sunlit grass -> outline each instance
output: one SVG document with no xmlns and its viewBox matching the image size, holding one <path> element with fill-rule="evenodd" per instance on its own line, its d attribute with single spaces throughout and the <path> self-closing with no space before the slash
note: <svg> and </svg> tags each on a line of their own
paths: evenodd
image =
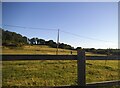
<svg viewBox="0 0 120 88">
<path fill-rule="evenodd" d="M 2 52 L 2 54 L 39 54 L 52 55 L 56 55 L 57 48 L 56 50 L 56 48 L 52 48 L 48 46 L 44 45 L 31 45 L 33 46 L 29 45 L 25 45 L 25 46 L 15 48 L 3 47 Z M 59 47 L 58 51 L 58 55 L 77 55 L 77 50 L 73 50 L 61 49 Z M 86 56 L 107 56 L 103 54 L 94 54 L 90 52 L 86 52 Z"/>
<path fill-rule="evenodd" d="M 3 80 L 2 78 L 3 86 L 53 86 L 72 85 L 77 85 L 77 61 L 73 60 L 33 60 L 31 61 L 3 61 L 2 64 L 2 72 Z M 87 60 L 86 63 L 86 79 L 87 83 L 94 82 L 105 81 L 114 80 L 118 80 L 118 61 L 116 60 Z M 32 46 L 25 46 L 17 48 L 12 48 L 4 47 L 2 50 L 2 54 L 43 54 L 48 55 L 46 54 L 52 55 L 56 55 L 56 48 L 52 48 L 47 46 L 39 46 L 36 45 Z M 59 49 L 59 50 L 58 54 L 63 55 L 71 55 L 71 51 L 72 51 L 72 55 L 77 55 L 77 51 L 73 50 L 71 50 Z M 94 54 L 90 52 L 86 52 L 86 56 L 105 56 L 107 55 L 99 54 Z"/>
<path fill-rule="evenodd" d="M 6 86 L 53 86 L 70 85 L 77 85 L 77 63 L 76 61 L 64 60 L 57 60 L 59 61 L 53 60 L 52 61 L 48 60 L 46 61 L 44 60 L 40 61 L 3 61 L 3 85 Z M 107 61 L 105 66 L 105 61 L 98 61 L 88 60 L 86 63 L 86 77 L 87 83 L 92 82 L 104 81 L 113 80 L 118 80 L 118 62 L 116 61 Z"/>
</svg>

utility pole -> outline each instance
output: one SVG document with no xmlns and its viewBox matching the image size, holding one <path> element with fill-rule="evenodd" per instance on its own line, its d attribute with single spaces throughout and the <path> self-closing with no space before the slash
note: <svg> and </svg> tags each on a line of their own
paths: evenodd
<svg viewBox="0 0 120 88">
<path fill-rule="evenodd" d="M 57 48 L 56 55 L 58 55 L 58 51 L 59 45 L 59 28 L 58 30 L 57 41 Z"/>
</svg>

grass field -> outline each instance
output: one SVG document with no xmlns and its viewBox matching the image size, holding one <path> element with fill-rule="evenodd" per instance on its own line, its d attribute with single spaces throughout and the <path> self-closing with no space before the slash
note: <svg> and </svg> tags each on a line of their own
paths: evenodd
<svg viewBox="0 0 120 88">
<path fill-rule="evenodd" d="M 52 86 L 71 85 L 77 85 L 77 62 L 72 60 L 44 60 L 36 61 L 32 60 L 34 61 L 3 61 L 2 64 L 3 79 L 2 80 L 3 82 L 3 86 Z M 118 61 L 112 60 L 107 61 L 103 60 L 87 60 L 86 63 L 86 79 L 87 83 L 92 82 L 104 81 L 113 80 L 118 80 Z M 9 54 L 10 51 L 12 55 L 13 54 L 15 53 L 18 54 L 18 51 L 21 54 L 34 54 L 30 51 L 34 51 L 37 49 L 41 49 L 41 52 L 45 50 L 49 53 L 53 54 L 55 53 L 48 52 L 47 49 L 52 50 L 57 50 L 46 46 L 41 46 L 41 48 L 37 46 L 31 46 L 30 45 L 31 49 L 29 46 L 25 46 L 24 47 L 15 49 L 13 48 L 14 49 L 3 48 L 3 54 Z M 63 50 L 66 51 L 66 54 L 70 53 L 70 50 Z M 87 52 L 86 54 L 88 55 L 92 55 L 91 53 Z M 72 51 L 74 52 L 75 55 L 76 53 L 76 51 Z M 44 53 L 46 52 L 42 53 L 43 54 L 46 54 Z M 62 50 L 64 49 L 59 49 Z M 28 52 L 26 53 L 27 50 Z M 63 53 L 58 53 L 61 54 Z M 28 48 L 30 49 L 28 50 Z M 41 54 L 40 52 L 39 53 Z"/>
<path fill-rule="evenodd" d="M 36 45 L 30 46 L 32 45 L 27 45 L 25 46 L 14 48 L 3 47 L 2 52 L 2 54 L 43 54 L 47 55 L 45 54 L 51 55 L 55 55 L 57 50 L 56 48 L 52 48 L 48 46 L 42 45 Z M 62 49 L 58 49 L 58 54 L 61 55 L 71 55 L 71 51 L 72 51 L 72 55 L 77 55 L 77 51 L 75 50 L 70 50 Z M 91 56 L 102 56 L 100 55 L 105 56 L 107 55 L 99 54 L 94 54 L 90 52 L 86 52 L 86 55 Z"/>
<path fill-rule="evenodd" d="M 60 61 L 52 61 L 46 60 L 48 61 L 41 60 L 43 61 L 4 61 L 3 64 L 3 85 L 8 86 L 35 86 L 33 85 L 40 86 L 51 86 L 68 85 L 77 85 L 77 65 L 76 61 L 64 60 L 65 61 L 58 60 Z M 86 77 L 87 82 L 93 82 L 109 80 L 117 80 L 118 78 L 118 62 L 116 61 L 107 61 L 106 64 L 107 64 L 105 67 L 105 61 L 95 61 L 91 60 L 86 62 Z"/>
</svg>

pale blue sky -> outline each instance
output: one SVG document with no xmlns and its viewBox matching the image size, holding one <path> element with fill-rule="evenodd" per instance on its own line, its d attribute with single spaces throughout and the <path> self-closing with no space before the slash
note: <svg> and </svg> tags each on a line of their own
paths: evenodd
<svg viewBox="0 0 120 88">
<path fill-rule="evenodd" d="M 16 3 L 10 2 L 4 2 L 2 5 L 3 25 L 11 25 L 27 27 L 44 28 L 49 28 L 47 29 L 49 30 L 34 29 L 25 28 L 27 29 L 22 28 L 12 27 L 6 27 L 4 26 L 2 27 L 8 30 L 17 32 L 30 38 L 35 37 L 42 38 L 47 40 L 51 39 L 55 41 L 56 41 L 57 34 L 57 30 L 50 30 L 48 29 L 60 29 L 60 42 L 68 43 L 69 44 L 75 47 L 79 46 L 85 48 L 93 48 L 91 47 L 98 48 L 117 48 L 118 46 L 118 6 L 117 2 L 74 2 L 60 2 L 56 3 L 50 2 L 42 3 L 44 2 L 35 2 L 37 3 L 29 2 L 20 2 Z M 80 37 L 63 32 L 61 31 L 65 31 L 78 35 L 82 36 Z M 104 40 L 105 41 L 100 41 L 100 40 Z"/>
</svg>

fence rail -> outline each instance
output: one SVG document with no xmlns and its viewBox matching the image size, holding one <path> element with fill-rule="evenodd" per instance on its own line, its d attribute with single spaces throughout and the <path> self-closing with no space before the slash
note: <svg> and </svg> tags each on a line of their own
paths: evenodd
<svg viewBox="0 0 120 88">
<path fill-rule="evenodd" d="M 120 80 L 103 82 L 89 83 L 86 84 L 86 65 L 85 61 L 88 60 L 120 60 L 120 56 L 85 56 L 85 51 L 79 50 L 77 51 L 77 55 L 35 55 L 37 54 L 33 55 L 2 55 L 2 61 L 9 61 L 24 60 L 77 60 L 77 64 L 78 68 L 77 71 L 78 69 L 77 73 L 78 71 L 78 86 L 93 86 L 108 85 L 118 85 L 120 84 Z"/>
<path fill-rule="evenodd" d="M 12 61 L 16 60 L 14 61 L 19 60 L 77 60 L 77 56 L 75 55 L 36 55 L 38 54 L 34 55 L 24 55 L 26 54 L 22 55 L 9 55 L 5 54 L 7 55 L 2 55 L 2 61 L 9 61 L 14 60 Z M 120 57 L 116 56 L 86 56 L 86 60 L 120 60 Z"/>
<path fill-rule="evenodd" d="M 108 81 L 98 82 L 88 83 L 85 85 L 90 86 L 109 86 L 107 85 L 111 86 L 118 85 L 120 84 L 120 80 L 116 80 L 112 81 Z"/>
</svg>

